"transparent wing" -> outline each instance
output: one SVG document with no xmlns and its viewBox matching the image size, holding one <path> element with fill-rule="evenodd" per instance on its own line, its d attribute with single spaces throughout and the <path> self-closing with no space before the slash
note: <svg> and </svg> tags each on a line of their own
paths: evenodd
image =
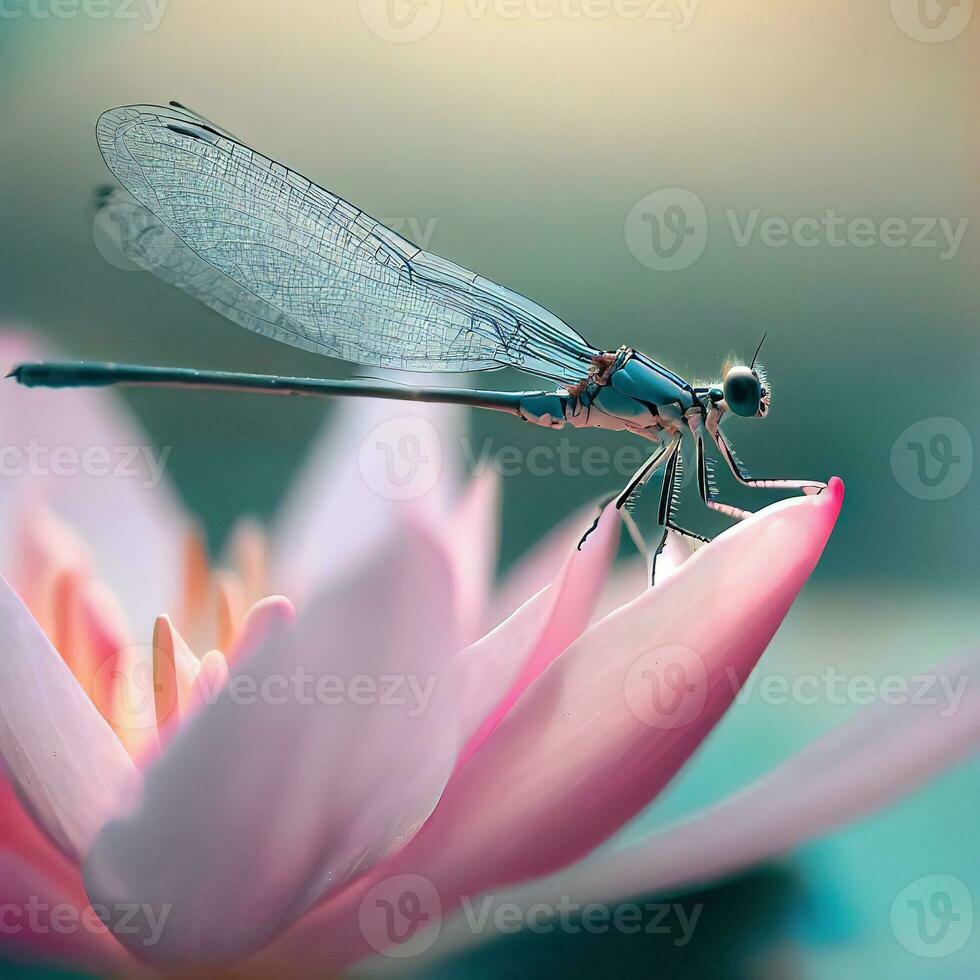
<svg viewBox="0 0 980 980">
<path fill-rule="evenodd" d="M 256 332 L 277 338 L 289 334 L 301 336 L 304 328 L 285 314 L 209 264 L 186 245 L 150 211 L 135 200 L 123 189 L 117 187 L 100 190 L 97 200 L 101 230 L 127 260 L 186 292 L 236 323 Z"/>
<path fill-rule="evenodd" d="M 285 167 L 261 155 L 182 106 L 130 106 L 103 113 L 96 132 L 108 168 L 161 225 L 151 269 L 249 329 L 302 348 L 367 365 L 408 370 L 470 371 L 512 366 L 562 382 L 582 380 L 595 350 L 564 322 L 527 298 L 421 249 L 341 199 Z"/>
</svg>

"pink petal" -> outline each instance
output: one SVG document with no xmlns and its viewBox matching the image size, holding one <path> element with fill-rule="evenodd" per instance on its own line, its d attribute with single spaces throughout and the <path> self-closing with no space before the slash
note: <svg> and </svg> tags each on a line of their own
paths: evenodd
<svg viewBox="0 0 980 980">
<path fill-rule="evenodd" d="M 817 562 L 837 518 L 844 492 L 836 478 L 820 496 L 787 500 L 768 508 L 728 531 L 684 563 L 675 575 L 588 630 L 538 677 L 464 767 L 455 773 L 432 817 L 406 847 L 343 894 L 314 913 L 283 941 L 307 948 L 315 941 L 325 962 L 339 967 L 371 952 L 365 915 L 382 916 L 382 909 L 361 906 L 377 886 L 405 874 L 425 875 L 447 914 L 462 897 L 555 871 L 592 850 L 654 798 L 724 714 L 734 697 L 728 669 L 747 677 Z"/>
<path fill-rule="evenodd" d="M 165 475 L 166 454 L 147 440 L 118 398 L 110 390 L 26 389 L 6 380 L 0 387 L 0 444 L 8 447 L 5 464 L 8 475 L 14 467 L 17 478 L 0 481 L 0 544 L 14 540 L 13 525 L 26 507 L 42 501 L 79 532 L 94 557 L 96 570 L 121 598 L 133 625 L 150 622 L 160 610 L 173 607 L 180 581 L 180 536 L 185 523 L 182 509 Z M 0 363 L 5 371 L 15 364 L 44 356 L 24 335 L 0 334 Z M 133 547 L 138 547 L 141 567 L 154 570 L 152 575 L 133 575 Z M 0 571 L 11 574 L 13 556 L 0 550 Z"/>
<path fill-rule="evenodd" d="M 84 892 L 79 871 L 74 863 L 68 859 L 62 851 L 57 848 L 24 807 L 2 764 L 0 764 L 0 849 L 17 854 L 64 888 L 78 890 L 80 894 Z"/>
<path fill-rule="evenodd" d="M 506 575 L 499 587 L 491 609 L 490 624 L 495 625 L 501 623 L 526 601 L 553 581 L 556 568 L 560 567 L 595 518 L 597 511 L 596 506 L 590 505 L 578 510 L 555 526 L 532 548 L 524 555 Z"/>
<path fill-rule="evenodd" d="M 0 932 L 0 953 L 27 958 L 34 962 L 40 960 L 110 976 L 139 976 L 139 970 L 88 904 L 84 891 L 66 888 L 33 865 L 22 856 L 0 848 L 0 906 L 4 911 L 3 928 Z"/>
<path fill-rule="evenodd" d="M 236 663 L 247 659 L 277 634 L 285 631 L 295 623 L 296 614 L 294 604 L 285 596 L 268 596 L 255 604 L 247 613 L 235 645 L 229 655 L 229 660 Z"/>
<path fill-rule="evenodd" d="M 372 399 L 351 399 L 338 403 L 279 513 L 273 535 L 272 587 L 300 602 L 323 582 L 360 558 L 390 534 L 399 516 L 445 515 L 457 491 L 461 411 L 450 407 Z M 412 378 L 401 375 L 400 382 Z"/>
<path fill-rule="evenodd" d="M 459 633 L 464 642 L 469 642 L 481 636 L 487 625 L 489 596 L 496 568 L 499 532 L 500 482 L 496 469 L 488 468 L 477 474 L 465 488 L 460 502 L 456 505 L 445 530 L 445 539 L 453 559 Z"/>
<path fill-rule="evenodd" d="M 454 647 L 450 563 L 432 536 L 420 527 L 404 526 L 388 546 L 312 601 L 293 628 L 239 663 L 220 698 L 179 733 L 161 759 L 147 772 L 142 806 L 130 816 L 107 826 L 97 841 L 84 869 L 92 899 L 173 907 L 165 936 L 153 950 L 132 949 L 160 961 L 234 960 L 263 944 L 321 895 L 330 892 L 410 838 L 435 806 L 455 761 L 455 691 L 451 669 Z M 429 694 L 427 704 L 411 697 L 405 685 L 412 680 Z M 324 680 L 334 682 L 318 696 L 315 684 Z M 294 686 L 295 676 L 308 678 L 301 689 Z"/>
<path fill-rule="evenodd" d="M 53 840 L 69 855 L 81 857 L 106 821 L 119 811 L 136 777 L 136 770 L 117 736 L 98 712 L 56 650 L 7 583 L 0 579 L 0 722 L 0 752 L 23 800 Z"/>
<path fill-rule="evenodd" d="M 463 701 L 461 728 L 468 738 L 457 765 L 463 765 L 492 732 L 532 681 L 581 634 L 589 622 L 619 542 L 620 521 L 616 508 L 607 506 L 597 527 L 581 551 L 576 541 L 553 583 L 539 593 L 494 631 L 460 655 L 461 683 L 470 696 Z"/>
<path fill-rule="evenodd" d="M 939 703 L 878 704 L 862 710 L 847 722 L 828 733 L 751 786 L 677 826 L 653 834 L 637 844 L 595 858 L 533 886 L 533 893 L 588 895 L 588 901 L 603 901 L 683 887 L 726 875 L 780 853 L 892 802 L 980 748 L 980 653 L 949 660 L 927 673 L 947 680 L 963 699 L 957 704 L 940 697 Z"/>
</svg>

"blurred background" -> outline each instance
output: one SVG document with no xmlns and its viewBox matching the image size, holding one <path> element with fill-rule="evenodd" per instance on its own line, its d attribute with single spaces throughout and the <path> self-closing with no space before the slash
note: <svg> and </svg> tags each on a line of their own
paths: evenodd
<svg viewBox="0 0 980 980">
<path fill-rule="evenodd" d="M 428 248 L 538 300 L 603 348 L 633 345 L 691 379 L 714 380 L 729 353 L 750 357 L 761 337 L 775 397 L 768 420 L 729 422 L 728 431 L 751 472 L 765 476 L 842 477 L 848 490 L 844 512 L 824 559 L 759 670 L 818 670 L 828 663 L 853 672 L 914 671 L 976 639 L 980 478 L 973 472 L 980 383 L 980 233 L 977 229 L 977 64 L 980 30 L 971 0 L 799 0 L 791 5 L 757 0 L 298 0 L 282 5 L 250 0 L 0 0 L 0 321 L 34 330 L 64 356 L 308 376 L 345 376 L 357 370 L 251 335 L 125 261 L 93 206 L 93 191 L 109 179 L 95 144 L 94 122 L 107 106 L 179 99 Z M 894 809 L 805 849 L 783 863 L 704 894 L 704 918 L 689 948 L 668 948 L 655 937 L 515 937 L 469 955 L 444 975 L 507 976 L 557 964 L 566 976 L 975 977 L 980 938 L 938 958 L 910 951 L 889 922 L 892 902 L 912 880 L 950 874 L 980 903 L 980 859 L 974 837 L 980 770 L 970 763 Z M 217 550 L 237 517 L 272 514 L 330 406 L 321 402 L 145 390 L 125 396 L 157 446 L 169 448 L 167 471 Z M 647 822 L 711 801 L 772 765 L 854 709 L 846 704 L 772 706 L 752 701 L 734 710 Z M 573 462 L 509 466 L 504 473 L 501 562 L 504 568 L 564 515 L 624 483 L 633 460 L 609 433 L 553 433 Z M 459 454 L 465 465 L 543 446 L 543 431 L 489 415 L 472 418 Z M 773 498 L 740 490 L 719 474 L 728 500 L 752 508 Z M 470 379 L 476 385 L 525 386 L 527 380 L 495 373 Z M 685 522 L 716 532 L 724 525 L 685 504 Z M 596 442 L 606 447 L 606 463 L 587 467 L 576 454 Z"/>
</svg>

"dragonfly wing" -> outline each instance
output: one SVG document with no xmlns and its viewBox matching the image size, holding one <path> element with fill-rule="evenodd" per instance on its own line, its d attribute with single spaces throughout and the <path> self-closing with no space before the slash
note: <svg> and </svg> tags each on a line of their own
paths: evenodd
<svg viewBox="0 0 980 980">
<path fill-rule="evenodd" d="M 303 328 L 283 313 L 212 266 L 186 245 L 150 211 L 135 200 L 122 188 L 111 188 L 100 193 L 97 203 L 104 230 L 124 257 L 146 271 L 181 289 L 241 326 L 260 333 L 275 336 L 276 332 L 300 334 Z"/>
<path fill-rule="evenodd" d="M 418 247 L 338 197 L 180 108 L 135 106 L 109 110 L 99 119 L 97 138 L 108 167 L 141 204 L 183 245 L 219 275 L 210 281 L 199 266 L 188 279 L 192 292 L 245 327 L 295 346 L 366 365 L 407 370 L 470 371 L 512 366 L 563 382 L 581 381 L 595 352 L 572 328 L 542 307 L 520 295 Z M 159 271 L 167 278 L 177 267 L 165 262 Z M 218 285 L 218 299 L 205 298 L 212 285 Z M 184 279 L 169 279 L 187 289 Z"/>
</svg>

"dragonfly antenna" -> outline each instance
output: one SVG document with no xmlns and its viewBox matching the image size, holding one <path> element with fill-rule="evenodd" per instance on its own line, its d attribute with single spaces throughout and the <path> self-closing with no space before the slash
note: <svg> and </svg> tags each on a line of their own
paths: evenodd
<svg viewBox="0 0 980 980">
<path fill-rule="evenodd" d="M 756 362 L 762 347 L 764 343 L 767 336 L 767 332 L 764 332 L 763 336 L 758 346 L 751 362 L 750 369 L 755 367 Z"/>
</svg>

